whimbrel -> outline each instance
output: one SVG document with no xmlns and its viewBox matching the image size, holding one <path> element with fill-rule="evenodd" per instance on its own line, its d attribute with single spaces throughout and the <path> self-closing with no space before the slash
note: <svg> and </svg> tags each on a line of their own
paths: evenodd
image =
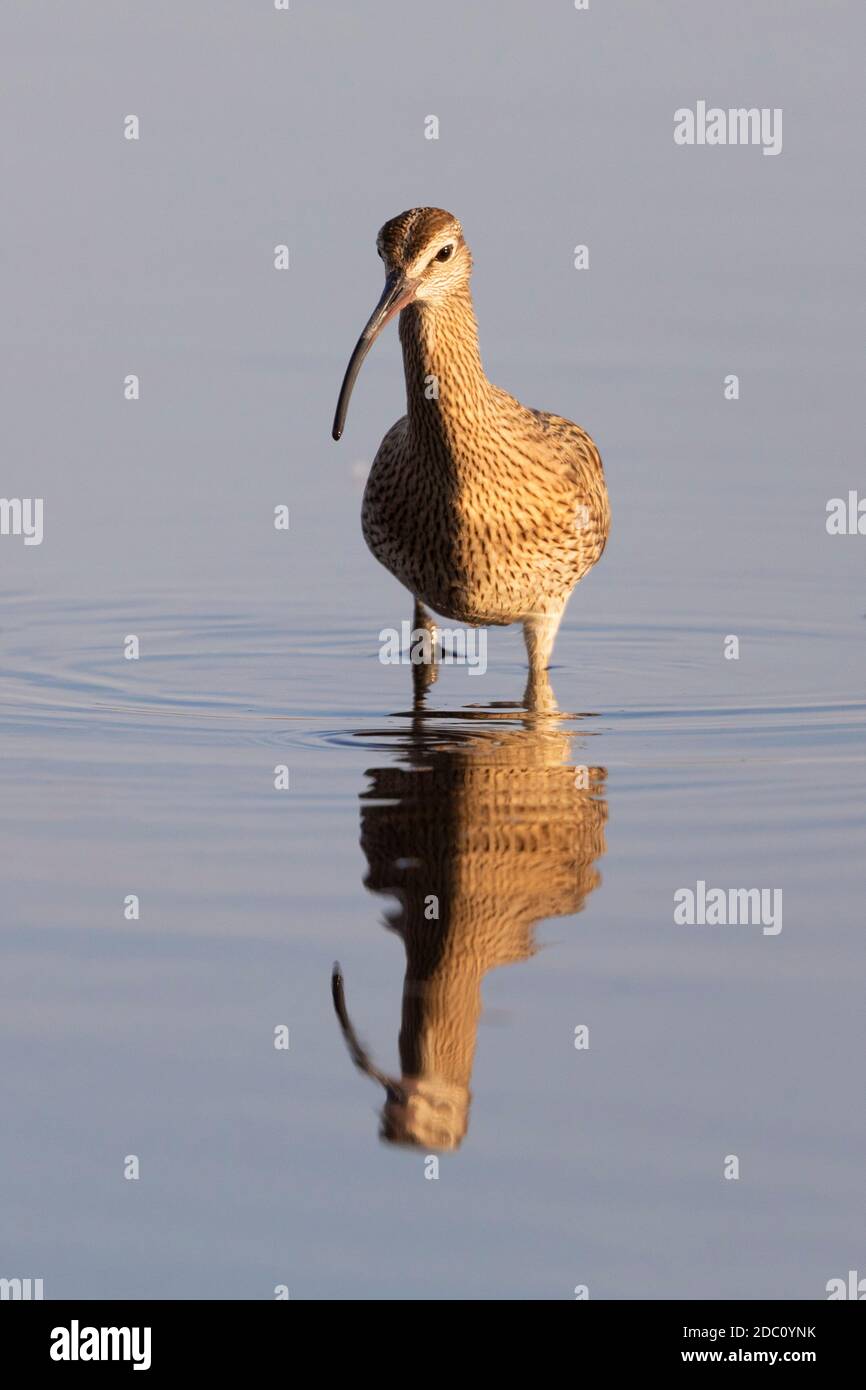
<svg viewBox="0 0 866 1390">
<path fill-rule="evenodd" d="M 600 454 L 589 435 L 566 418 L 526 407 L 489 381 L 482 367 L 469 282 L 473 262 L 458 219 L 440 208 L 413 208 L 388 221 L 378 233 L 377 248 L 387 270 L 384 291 L 352 354 L 341 388 L 333 428 L 335 440 L 343 433 L 350 396 L 362 362 L 382 328 L 399 311 L 408 411 L 384 436 L 368 478 L 362 509 L 363 534 L 375 557 L 416 596 L 416 625 L 432 625 L 423 605 L 454 621 L 474 625 L 522 623 L 532 682 L 544 680 L 559 623 L 572 589 L 602 555 L 609 529 L 610 513 Z"/>
</svg>

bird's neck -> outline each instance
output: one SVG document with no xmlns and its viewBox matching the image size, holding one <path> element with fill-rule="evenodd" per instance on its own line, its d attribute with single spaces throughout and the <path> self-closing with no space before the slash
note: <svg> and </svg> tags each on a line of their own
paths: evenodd
<svg viewBox="0 0 866 1390">
<path fill-rule="evenodd" d="M 469 423 L 484 416 L 490 399 L 491 386 L 484 372 L 479 352 L 477 326 L 470 292 L 468 286 L 453 292 L 443 303 L 415 302 L 401 312 L 399 330 L 403 354 L 410 431 L 419 436 L 438 438 L 448 444 Z"/>
<path fill-rule="evenodd" d="M 481 984 L 484 972 L 483 963 L 469 950 L 462 957 L 445 946 L 442 960 L 432 972 L 424 972 L 424 962 L 413 961 L 413 942 L 407 939 L 407 963 L 399 1044 L 402 1075 L 407 1076 L 434 1077 L 459 1087 L 468 1088 L 470 1084 L 481 1009 Z M 425 920 L 421 928 L 429 934 L 432 923 Z"/>
</svg>

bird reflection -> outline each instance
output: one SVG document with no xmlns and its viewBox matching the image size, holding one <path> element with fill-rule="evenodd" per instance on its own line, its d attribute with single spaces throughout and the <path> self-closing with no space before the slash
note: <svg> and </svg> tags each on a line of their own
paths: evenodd
<svg viewBox="0 0 866 1390">
<path fill-rule="evenodd" d="M 535 952 L 534 927 L 541 919 L 578 913 L 601 880 L 596 863 L 605 853 L 605 769 L 571 763 L 573 737 L 558 720 L 533 710 L 453 723 L 417 707 L 409 732 L 400 734 L 393 764 L 369 770 L 370 786 L 361 795 L 361 844 L 369 864 L 365 885 L 371 892 L 395 898 L 399 906 L 386 912 L 385 924 L 402 938 L 406 955 L 399 1048 L 401 1076 L 393 1078 L 375 1066 L 357 1036 L 348 1015 L 340 967 L 335 964 L 332 985 L 334 1005 L 351 1057 L 359 1069 L 385 1087 L 380 1135 L 386 1142 L 443 1150 L 457 1149 L 467 1132 L 471 1099 L 470 1087 L 484 975 L 495 966 L 524 961 Z"/>
</svg>

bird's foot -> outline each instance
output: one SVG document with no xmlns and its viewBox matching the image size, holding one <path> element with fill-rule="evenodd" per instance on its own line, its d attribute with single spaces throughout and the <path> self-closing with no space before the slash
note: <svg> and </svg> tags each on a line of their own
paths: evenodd
<svg viewBox="0 0 866 1390">
<path fill-rule="evenodd" d="M 542 715 L 555 714 L 559 711 L 558 703 L 546 669 L 530 669 L 524 693 L 523 702 L 525 707 L 529 713 Z"/>
</svg>

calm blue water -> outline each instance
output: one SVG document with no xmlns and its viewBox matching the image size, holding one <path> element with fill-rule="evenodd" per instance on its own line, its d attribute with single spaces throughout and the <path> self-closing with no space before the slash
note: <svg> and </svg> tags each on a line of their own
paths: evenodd
<svg viewBox="0 0 866 1390">
<path fill-rule="evenodd" d="M 4 672 L 4 1255 L 13 1267 L 43 1272 L 49 1295 L 266 1297 L 282 1282 L 298 1297 L 565 1297 L 583 1281 L 595 1296 L 814 1296 L 848 1257 L 859 1189 L 862 1115 L 851 1078 L 862 1026 L 860 885 L 865 704 L 844 664 L 845 635 L 744 629 L 740 666 L 720 662 L 717 636 L 684 623 L 657 629 L 614 623 L 564 630 L 554 682 L 585 708 L 580 719 L 535 722 L 514 709 L 466 708 L 480 684 L 489 702 L 518 700 L 523 674 L 512 634 L 494 634 L 486 677 L 444 668 L 422 720 L 410 716 L 407 669 L 381 666 L 361 637 L 359 610 L 328 630 L 328 613 L 283 606 L 140 604 L 141 661 L 119 658 L 117 639 L 130 625 L 121 608 L 56 602 L 3 604 Z M 411 861 L 454 911 L 428 930 L 458 933 L 464 958 L 442 988 L 464 1051 L 476 1041 L 467 1132 L 458 1150 L 441 1154 L 439 1181 L 424 1179 L 425 1146 L 399 1149 L 378 1140 L 379 1090 L 351 1068 L 330 1003 L 330 962 L 341 960 L 352 1018 L 380 1067 L 397 1075 L 405 947 L 381 920 L 402 889 L 418 936 Z M 701 878 L 714 885 L 782 887 L 784 928 L 674 926 L 672 892 Z M 466 973 L 480 972 L 484 1011 L 476 1025 L 463 1019 Z M 831 677 L 792 685 L 804 645 Z M 785 701 L 764 694 L 771 664 L 789 674 Z M 741 1157 L 738 1185 L 720 1176 L 728 1153 Z M 123 1181 L 125 1155 L 140 1156 L 141 1180 Z M 126 894 L 140 896 L 140 921 L 123 919 Z M 290 791 L 273 790 L 275 765 L 289 766 Z M 289 1051 L 274 1051 L 273 1029 L 289 1026 Z M 586 791 L 575 789 L 572 768 L 593 768 Z M 574 1050 L 576 1025 L 588 1025 L 590 1048 Z"/>
</svg>

